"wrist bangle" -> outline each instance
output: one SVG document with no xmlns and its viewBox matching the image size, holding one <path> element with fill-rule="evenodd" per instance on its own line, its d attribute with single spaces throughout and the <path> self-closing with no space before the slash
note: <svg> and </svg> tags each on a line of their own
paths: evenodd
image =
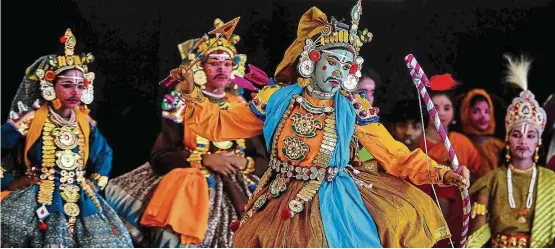
<svg viewBox="0 0 555 249">
<path fill-rule="evenodd" d="M 244 174 L 250 174 L 254 173 L 256 169 L 255 168 L 255 160 L 250 157 L 246 157 L 247 161 L 247 164 L 244 170 L 243 171 Z"/>
<path fill-rule="evenodd" d="M 104 176 L 101 175 L 97 173 L 93 173 L 90 178 L 97 181 L 97 185 L 99 186 L 101 190 L 107 185 L 108 181 L 108 177 Z"/>
</svg>

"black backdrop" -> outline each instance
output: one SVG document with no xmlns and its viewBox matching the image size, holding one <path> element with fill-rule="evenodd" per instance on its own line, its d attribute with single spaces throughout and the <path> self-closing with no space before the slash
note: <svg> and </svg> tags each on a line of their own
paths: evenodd
<svg viewBox="0 0 555 249">
<path fill-rule="evenodd" d="M 295 37 L 297 22 L 304 11 L 314 4 L 330 16 L 348 19 L 353 0 L 305 0 L 185 1 L 89 0 L 79 1 L 57 0 L 53 1 L 16 1 L 2 2 L 2 124 L 6 121 L 11 100 L 17 89 L 26 67 L 41 55 L 63 50 L 58 41 L 67 27 L 72 28 L 78 40 L 77 50 L 93 52 L 97 63 L 91 68 L 97 73 L 95 101 L 91 108 L 101 130 L 114 150 L 114 167 L 112 175 L 116 176 L 126 172 L 146 161 L 159 128 L 159 89 L 156 83 L 167 75 L 168 71 L 180 62 L 176 44 L 200 35 L 212 26 L 214 18 L 219 17 L 226 21 L 241 15 L 241 20 L 235 32 L 242 37 L 238 50 L 248 55 L 249 61 L 271 74 L 280 60 L 286 48 Z M 361 27 L 367 27 L 374 35 L 374 41 L 361 50 L 367 65 L 375 68 L 381 76 L 382 86 L 378 91 L 377 104 L 386 114 L 398 100 L 416 95 L 403 63 L 404 55 L 414 53 L 428 74 L 450 72 L 463 83 L 459 90 L 481 87 L 506 100 L 512 98 L 516 92 L 501 84 L 503 52 L 526 53 L 535 59 L 529 76 L 530 88 L 542 102 L 555 88 L 551 75 L 554 67 L 555 41 L 552 34 L 555 22 L 554 1 L 526 0 L 519 1 L 497 0 L 482 1 L 478 0 L 364 0 L 363 5 L 363 18 Z"/>
</svg>

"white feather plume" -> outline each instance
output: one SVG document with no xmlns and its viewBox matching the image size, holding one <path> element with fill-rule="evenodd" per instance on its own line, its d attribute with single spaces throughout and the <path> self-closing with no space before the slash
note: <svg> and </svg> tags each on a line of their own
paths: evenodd
<svg viewBox="0 0 555 249">
<path fill-rule="evenodd" d="M 528 84 L 527 77 L 532 61 L 522 55 L 518 58 L 515 58 L 507 54 L 502 55 L 507 61 L 507 74 L 505 78 L 507 82 L 514 84 L 524 90 L 528 90 Z"/>
</svg>

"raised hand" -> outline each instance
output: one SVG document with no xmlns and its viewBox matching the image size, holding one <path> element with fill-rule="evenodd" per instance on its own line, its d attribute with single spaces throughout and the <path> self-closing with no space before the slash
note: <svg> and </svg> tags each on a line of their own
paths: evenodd
<svg viewBox="0 0 555 249">
<path fill-rule="evenodd" d="M 190 63 L 188 62 L 179 67 L 170 71 L 170 77 L 180 82 L 177 84 L 177 90 L 179 90 L 185 93 L 191 93 L 194 88 L 194 82 L 192 68 L 188 69 L 190 70 L 185 70 L 189 67 Z"/>
</svg>

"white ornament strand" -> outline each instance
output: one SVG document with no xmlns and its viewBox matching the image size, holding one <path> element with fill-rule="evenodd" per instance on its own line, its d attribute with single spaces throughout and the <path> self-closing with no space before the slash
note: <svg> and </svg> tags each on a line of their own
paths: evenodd
<svg viewBox="0 0 555 249">
<path fill-rule="evenodd" d="M 537 174 L 537 169 L 535 165 L 535 163 L 533 166 L 531 180 L 529 187 L 526 203 L 526 208 L 530 208 L 532 205 L 533 197 L 533 193 L 535 185 Z M 509 204 L 512 209 L 516 208 L 516 204 L 514 198 L 513 192 L 512 177 L 512 172 L 510 168 L 510 166 L 507 170 L 507 182 L 508 186 Z"/>
<path fill-rule="evenodd" d="M 225 92 L 220 94 L 212 93 L 205 90 L 202 90 L 203 94 L 204 94 L 213 98 L 220 99 L 221 99 L 225 98 L 226 94 Z"/>
<path fill-rule="evenodd" d="M 74 110 L 71 110 L 70 116 L 68 120 L 62 117 L 57 113 L 49 106 L 49 111 L 52 117 L 53 117 L 53 121 L 58 124 L 64 126 L 72 126 L 75 124 L 76 120 L 76 116 Z"/>
</svg>

